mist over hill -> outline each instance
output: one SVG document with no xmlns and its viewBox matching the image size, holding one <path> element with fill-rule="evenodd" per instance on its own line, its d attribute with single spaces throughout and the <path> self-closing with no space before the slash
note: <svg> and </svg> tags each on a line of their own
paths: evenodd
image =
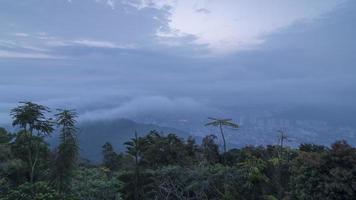
<svg viewBox="0 0 356 200">
<path fill-rule="evenodd" d="M 302 106 L 285 109 L 265 110 L 242 110 L 239 115 L 235 113 L 229 113 L 227 117 L 232 117 L 241 127 L 237 130 L 226 129 L 227 147 L 232 148 L 241 147 L 247 145 L 261 145 L 276 144 L 278 134 L 277 130 L 284 130 L 288 135 L 289 139 L 286 145 L 296 147 L 303 143 L 315 143 L 329 146 L 333 141 L 340 140 L 346 140 L 352 144 L 356 144 L 356 134 L 355 123 L 351 120 L 355 114 L 355 109 L 344 107 L 346 106 L 333 108 L 320 106 Z M 180 121 L 176 119 L 167 117 L 158 119 L 153 124 L 143 118 L 127 119 L 119 118 L 84 121 L 79 124 L 79 138 L 81 145 L 81 155 L 85 158 L 92 159 L 96 162 L 101 156 L 101 147 L 106 142 L 112 143 L 116 151 L 126 151 L 124 143 L 134 136 L 135 131 L 141 136 L 146 134 L 152 130 L 156 130 L 165 134 L 174 133 L 185 139 L 192 135 L 198 139 L 210 134 L 214 134 L 218 136 L 217 142 L 221 145 L 222 142 L 217 128 L 204 126 L 206 119 L 201 116 L 192 116 L 186 121 Z"/>
<path fill-rule="evenodd" d="M 79 129 L 78 133 L 79 139 L 81 156 L 87 159 L 94 161 L 100 161 L 101 157 L 101 149 L 104 143 L 109 142 L 112 144 L 116 151 L 125 151 L 126 149 L 123 143 L 133 138 L 136 131 L 139 136 L 145 135 L 153 130 L 164 133 L 164 134 L 173 133 L 177 134 L 180 137 L 185 138 L 189 137 L 189 134 L 183 131 L 174 128 L 166 127 L 162 127 L 157 125 L 140 123 L 127 119 L 114 119 L 110 120 L 90 121 L 83 122 L 78 125 Z"/>
</svg>

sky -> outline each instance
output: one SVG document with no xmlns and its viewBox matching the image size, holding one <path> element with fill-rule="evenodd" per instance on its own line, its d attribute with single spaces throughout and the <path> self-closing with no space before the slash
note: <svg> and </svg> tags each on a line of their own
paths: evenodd
<svg viewBox="0 0 356 200">
<path fill-rule="evenodd" d="M 18 1 L 0 0 L 0 124 L 10 122 L 9 111 L 21 101 L 32 101 L 46 105 L 52 108 L 73 108 L 78 110 L 82 120 L 113 118 L 124 118 L 161 120 L 168 119 L 184 121 L 211 116 L 238 115 L 240 108 L 266 109 L 284 106 L 291 107 L 303 105 L 315 105 L 327 107 L 341 106 L 347 108 L 356 106 L 356 39 L 356 2 L 351 0 L 215 0 L 36 0 Z"/>
</svg>

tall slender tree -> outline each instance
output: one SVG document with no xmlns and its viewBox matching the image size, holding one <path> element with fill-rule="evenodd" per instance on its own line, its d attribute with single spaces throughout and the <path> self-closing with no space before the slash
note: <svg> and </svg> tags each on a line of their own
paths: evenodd
<svg viewBox="0 0 356 200">
<path fill-rule="evenodd" d="M 56 156 L 55 165 L 55 182 L 57 186 L 58 191 L 63 194 L 67 190 L 70 185 L 72 172 L 76 165 L 79 149 L 77 138 L 77 134 L 76 121 L 77 115 L 74 110 L 60 110 L 56 115 L 56 121 L 57 125 L 60 129 L 60 136 L 59 134 L 60 142 L 57 152 Z"/>
<path fill-rule="evenodd" d="M 34 182 L 36 168 L 38 164 L 39 158 L 39 151 L 41 143 L 43 138 L 49 135 L 53 132 L 53 123 L 51 119 L 46 117 L 46 116 L 50 111 L 48 107 L 30 102 L 20 102 L 21 105 L 11 110 L 10 114 L 13 119 L 12 126 L 18 126 L 22 129 L 27 141 L 27 145 L 28 161 L 29 169 L 30 183 Z M 41 138 L 41 140 L 36 139 L 34 136 L 37 136 L 37 138 Z"/>
<path fill-rule="evenodd" d="M 284 130 L 280 130 L 276 131 L 278 132 L 278 145 L 279 147 L 278 156 L 280 162 L 283 158 L 284 160 L 284 145 L 286 141 L 289 141 L 289 137 Z"/>
<path fill-rule="evenodd" d="M 212 120 L 204 125 L 207 126 L 212 126 L 219 127 L 219 128 L 223 141 L 224 152 L 225 154 L 227 150 L 226 145 L 225 134 L 224 136 L 223 126 L 234 128 L 239 128 L 239 125 L 232 122 L 232 119 L 223 119 L 213 118 L 209 118 L 207 119 Z"/>
<path fill-rule="evenodd" d="M 144 141 L 142 138 L 138 137 L 136 130 L 135 132 L 135 138 L 130 139 L 132 140 L 125 143 L 127 149 L 127 153 L 134 158 L 135 167 L 134 178 L 134 199 L 136 200 L 140 199 L 141 196 L 143 196 L 142 192 L 142 188 L 140 188 L 140 166 L 139 166 L 141 161 L 143 149 L 144 147 Z"/>
</svg>

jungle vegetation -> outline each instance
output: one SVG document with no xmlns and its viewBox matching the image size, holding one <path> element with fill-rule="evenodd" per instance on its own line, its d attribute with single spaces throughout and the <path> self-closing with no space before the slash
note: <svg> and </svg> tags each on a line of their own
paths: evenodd
<svg viewBox="0 0 356 200">
<path fill-rule="evenodd" d="M 337 141 L 329 147 L 315 144 L 300 144 L 299 148 L 288 147 L 284 141 L 286 135 L 281 132 L 279 144 L 263 146 L 246 146 L 242 148 L 227 149 L 225 141 L 221 149 L 216 135 L 207 135 L 198 143 L 193 137 L 181 138 L 173 133 L 162 133 L 152 130 L 142 137 L 132 132 L 132 139 L 123 144 L 126 148 L 126 152 L 117 152 L 109 141 L 102 146 L 102 163 L 92 163 L 80 157 L 80 144 L 77 138 L 77 113 L 73 110 L 56 110 L 53 114 L 48 107 L 30 102 L 21 102 L 19 106 L 11 110 L 11 115 L 16 132 L 12 132 L 0 127 L 0 200 L 113 200 L 126 199 L 141 200 L 145 199 L 164 200 L 261 200 L 338 200 L 356 199 L 356 149 L 344 141 Z M 213 119 L 205 125 L 216 126 L 219 137 L 224 137 L 223 126 L 240 127 L 229 119 Z M 56 147 L 50 146 L 45 139 L 55 132 L 60 141 Z"/>
</svg>

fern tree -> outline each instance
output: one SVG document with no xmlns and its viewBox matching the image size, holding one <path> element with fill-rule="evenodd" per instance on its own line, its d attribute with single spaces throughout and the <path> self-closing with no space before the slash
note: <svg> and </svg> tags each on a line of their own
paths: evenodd
<svg viewBox="0 0 356 200">
<path fill-rule="evenodd" d="M 239 128 L 239 125 L 232 122 L 232 119 L 223 119 L 213 118 L 209 118 L 209 120 L 212 120 L 208 123 L 204 125 L 207 126 L 212 126 L 219 127 L 220 131 L 223 141 L 224 152 L 225 154 L 227 149 L 226 147 L 226 143 L 225 136 L 223 130 L 223 128 L 224 126 L 234 128 Z"/>
<path fill-rule="evenodd" d="M 77 138 L 77 134 L 76 121 L 77 115 L 75 111 L 71 110 L 57 110 L 60 111 L 56 115 L 56 123 L 60 130 L 60 136 L 59 134 L 60 142 L 56 153 L 55 166 L 55 183 L 59 192 L 63 193 L 68 190 L 71 181 L 72 173 L 76 165 L 79 149 Z"/>
</svg>

